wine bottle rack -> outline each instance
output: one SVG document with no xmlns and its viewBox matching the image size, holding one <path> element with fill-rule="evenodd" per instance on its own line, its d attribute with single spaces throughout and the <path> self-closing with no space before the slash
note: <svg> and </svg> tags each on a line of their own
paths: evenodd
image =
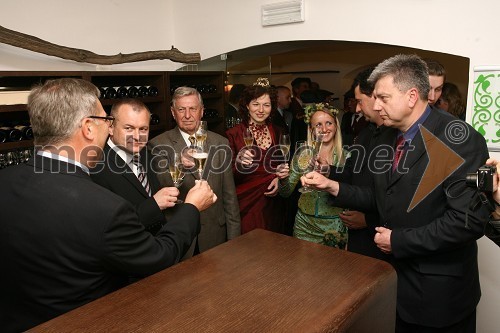
<svg viewBox="0 0 500 333">
<path fill-rule="evenodd" d="M 199 90 L 203 98 L 206 110 L 204 120 L 208 121 L 210 129 L 223 134 L 224 128 L 224 72 L 186 72 L 176 71 L 172 72 L 128 71 L 28 71 L 0 71 L 0 89 L 15 91 L 29 91 L 33 86 L 44 82 L 50 79 L 65 78 L 80 78 L 91 82 L 99 88 L 101 92 L 100 100 L 105 110 L 109 113 L 113 104 L 120 98 L 132 97 L 143 101 L 148 107 L 152 114 L 150 128 L 150 138 L 176 126 L 170 111 L 171 93 L 173 86 L 187 85 L 192 86 Z M 29 124 L 29 118 L 26 104 L 22 103 L 16 104 L 3 104 L 0 96 L 0 125 L 10 126 L 10 124 Z M 13 152 L 19 149 L 32 148 L 33 140 L 23 140 L 15 142 L 0 142 L 0 153 Z M 106 95 L 106 89 L 113 88 L 115 92 L 114 96 Z"/>
</svg>

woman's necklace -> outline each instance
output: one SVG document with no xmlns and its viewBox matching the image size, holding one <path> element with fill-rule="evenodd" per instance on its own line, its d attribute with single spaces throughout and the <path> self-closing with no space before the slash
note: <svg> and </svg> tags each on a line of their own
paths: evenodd
<svg viewBox="0 0 500 333">
<path fill-rule="evenodd" d="M 265 149 L 269 148 L 272 144 L 272 139 L 269 130 L 268 126 L 265 124 L 256 124 L 250 121 L 249 126 L 250 130 L 251 130 L 257 145 L 258 146 L 263 149 Z"/>
</svg>

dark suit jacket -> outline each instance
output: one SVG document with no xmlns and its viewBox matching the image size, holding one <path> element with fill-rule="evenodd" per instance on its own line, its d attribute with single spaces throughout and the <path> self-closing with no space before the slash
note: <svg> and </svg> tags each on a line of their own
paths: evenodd
<svg viewBox="0 0 500 333">
<path fill-rule="evenodd" d="M 391 155 L 378 157 L 379 166 L 390 161 L 386 172 L 375 172 L 373 187 L 366 189 L 341 183 L 337 204 L 346 203 L 359 210 L 377 208 L 382 224 L 392 229 L 391 242 L 394 265 L 398 274 L 397 312 L 405 322 L 435 327 L 440 327 L 450 325 L 463 319 L 474 311 L 480 298 L 479 276 L 477 262 L 477 248 L 476 239 L 481 237 L 489 214 L 487 208 L 482 206 L 473 212 L 468 209 L 474 190 L 466 187 L 464 181 L 467 173 L 474 172 L 487 160 L 488 154 L 484 138 L 469 125 L 442 111 L 433 110 L 422 125 L 435 136 L 424 143 L 421 133 L 417 133 L 411 144 L 416 149 L 405 152 L 404 166 L 409 168 L 408 172 L 392 174 L 391 167 L 392 154 L 398 130 L 390 129 L 381 134 L 379 144 L 390 148 Z M 434 145 L 439 139 L 466 161 L 441 183 L 436 186 L 419 204 L 409 211 L 407 210 L 420 182 L 430 185 L 450 165 L 440 154 L 436 159 L 439 166 L 433 173 L 422 178 L 429 161 L 426 148 Z M 461 138 L 451 137 L 449 124 L 453 121 L 453 126 L 461 126 L 462 133 L 468 133 Z M 445 191 L 451 189 L 450 197 Z M 468 212 L 468 220 L 466 226 L 466 216 Z"/>
<path fill-rule="evenodd" d="M 204 171 L 204 177 L 218 198 L 216 203 L 201 213 L 201 229 L 198 239 L 199 250 L 202 252 L 240 235 L 240 218 L 238 201 L 236 195 L 233 175 L 231 167 L 231 152 L 229 148 L 227 139 L 213 132 L 208 131 L 206 145 L 209 149 L 209 153 Z M 177 127 L 150 140 L 149 146 L 157 161 L 161 162 L 161 156 L 169 156 L 175 152 L 180 152 L 186 148 L 186 143 Z M 197 175 L 188 172 L 180 188 L 180 198 L 184 199 L 188 191 L 194 186 Z M 164 186 L 174 186 L 168 172 L 159 172 L 160 183 Z M 176 207 L 165 211 L 167 217 L 175 211 Z"/>
<path fill-rule="evenodd" d="M 121 197 L 94 183 L 86 173 L 74 165 L 35 155 L 27 164 L 10 167 L 0 171 L 0 195 L 2 202 L 0 213 L 0 263 L 2 270 L 0 277 L 0 325 L 2 332 L 14 332 L 25 330 L 105 295 L 123 286 L 130 276 L 143 276 L 155 273 L 177 262 L 189 246 L 199 229 L 199 212 L 193 205 L 186 205 L 163 227 L 156 237 L 145 231 L 136 214 L 133 206 Z"/>
<path fill-rule="evenodd" d="M 370 124 L 359 133 L 358 137 L 357 144 L 350 147 L 351 156 L 348 163 L 349 181 L 351 185 L 372 187 L 373 178 L 373 174 L 369 166 L 370 155 L 376 146 L 376 142 L 382 132 L 388 128 L 382 126 L 378 129 L 374 124 Z M 367 227 L 362 229 L 349 229 L 348 250 L 349 251 L 388 261 L 390 257 L 379 250 L 374 241 L 375 231 L 375 227 L 380 226 L 379 216 L 375 209 L 371 211 L 363 211 Z M 334 200 L 330 204 L 337 206 Z"/>
<path fill-rule="evenodd" d="M 102 186 L 119 195 L 131 203 L 136 207 L 139 218 L 147 230 L 155 235 L 166 221 L 163 213 L 152 196 L 150 197 L 130 167 L 110 146 L 106 145 L 104 149 L 104 161 L 96 165 L 91 171 L 91 177 L 93 181 Z M 140 154 L 141 163 L 146 171 L 152 194 L 153 195 L 161 188 L 157 176 L 152 167 L 152 156 L 145 147 Z"/>
</svg>

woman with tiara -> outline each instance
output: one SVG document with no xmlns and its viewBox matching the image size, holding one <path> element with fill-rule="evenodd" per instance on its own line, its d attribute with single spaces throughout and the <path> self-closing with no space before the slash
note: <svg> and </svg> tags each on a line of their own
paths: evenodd
<svg viewBox="0 0 500 333">
<path fill-rule="evenodd" d="M 285 162 L 279 150 L 279 137 L 285 130 L 271 123 L 271 119 L 277 111 L 277 95 L 275 89 L 270 86 L 268 80 L 264 78 L 259 78 L 256 83 L 246 88 L 243 92 L 239 102 L 239 111 L 242 122 L 226 132 L 233 155 L 233 172 L 235 179 L 236 191 L 239 203 L 241 220 L 241 234 L 245 233 L 257 228 L 283 233 L 285 220 L 285 200 L 278 195 L 278 178 L 276 173 L 279 165 Z"/>
</svg>

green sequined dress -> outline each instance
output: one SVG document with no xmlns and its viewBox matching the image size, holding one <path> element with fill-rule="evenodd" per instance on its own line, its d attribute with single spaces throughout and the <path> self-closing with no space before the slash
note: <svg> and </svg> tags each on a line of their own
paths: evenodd
<svg viewBox="0 0 500 333">
<path fill-rule="evenodd" d="M 318 191 L 312 191 L 301 194 L 298 203 L 298 210 L 295 219 L 293 236 L 297 238 L 342 249 L 345 249 L 348 239 L 348 229 L 342 222 L 338 214 L 342 211 L 342 208 L 334 207 L 328 204 L 329 193 Z M 290 173 L 288 178 L 280 180 L 279 185 L 279 192 L 281 196 L 286 197 L 290 196 L 300 179 L 302 175 L 297 163 L 297 156 L 294 156 L 290 164 Z"/>
</svg>

